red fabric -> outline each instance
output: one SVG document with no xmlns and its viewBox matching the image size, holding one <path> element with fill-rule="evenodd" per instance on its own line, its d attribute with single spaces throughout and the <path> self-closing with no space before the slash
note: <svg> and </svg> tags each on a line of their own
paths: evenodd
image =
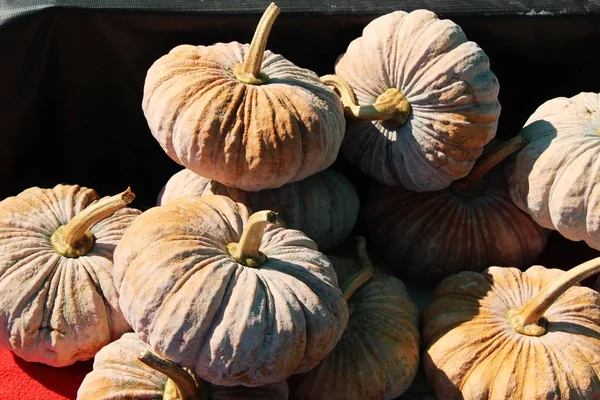
<svg viewBox="0 0 600 400">
<path fill-rule="evenodd" d="M 64 368 L 54 368 L 43 364 L 26 362 L 9 351 L 0 348 L 0 400 L 55 400 L 76 399 L 77 391 L 86 374 L 92 370 L 93 361 L 80 362 Z"/>
</svg>

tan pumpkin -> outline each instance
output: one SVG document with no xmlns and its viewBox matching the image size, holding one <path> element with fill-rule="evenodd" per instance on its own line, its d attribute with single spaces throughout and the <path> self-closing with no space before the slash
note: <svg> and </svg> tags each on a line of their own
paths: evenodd
<svg viewBox="0 0 600 400">
<path fill-rule="evenodd" d="M 600 258 L 595 258 L 567 272 L 535 265 L 523 272 L 513 268 L 492 267 L 482 273 L 462 272 L 446 279 L 435 289 L 432 302 L 423 315 L 423 338 L 426 349 L 424 365 L 428 378 L 440 400 L 451 399 L 477 400 L 496 399 L 512 399 L 517 400 L 548 399 L 591 400 L 600 394 L 600 294 L 592 289 L 573 285 L 600 270 Z"/>
<path fill-rule="evenodd" d="M 275 226 L 276 213 L 262 210 L 250 216 L 248 208 L 224 196 L 208 195 L 200 198 L 184 197 L 147 211 L 128 229 L 115 252 L 115 282 L 120 294 L 120 305 L 126 318 L 143 341 L 149 344 L 158 355 L 193 370 L 200 378 L 218 385 L 259 386 L 284 380 L 294 373 L 305 372 L 319 363 L 339 340 L 348 321 L 348 309 L 329 260 L 316 249 L 316 244 L 300 231 Z"/>
<path fill-rule="evenodd" d="M 104 347 L 95 357 L 93 370 L 84 379 L 78 391 L 77 400 L 124 400 L 128 399 L 141 400 L 240 400 L 252 399 L 273 400 L 288 400 L 288 388 L 285 382 L 278 383 L 256 388 L 217 386 L 203 382 L 188 371 L 175 364 L 162 359 L 151 352 L 149 346 L 139 339 L 135 333 L 126 333 L 118 340 Z"/>
<path fill-rule="evenodd" d="M 335 92 L 322 83 L 314 72 L 296 66 L 281 56 L 265 50 L 268 34 L 280 10 L 272 3 L 260 21 L 251 44 L 245 45 L 236 42 L 201 46 L 182 45 L 176 47 L 152 65 L 146 77 L 142 107 L 152 133 L 165 151 L 173 160 L 198 174 L 226 185 L 248 191 L 279 187 L 287 183 L 301 180 L 326 168 L 336 159 L 345 129 L 345 121 L 341 103 Z"/>
<path fill-rule="evenodd" d="M 467 175 L 486 144 L 495 136 L 500 110 L 498 99 L 499 85 L 495 75 L 490 71 L 489 59 L 476 43 L 469 41 L 459 26 L 449 20 L 441 20 L 432 12 L 425 9 L 411 12 L 396 11 L 375 19 L 364 28 L 362 36 L 352 41 L 335 66 L 335 74 L 347 82 L 355 94 L 347 93 L 343 96 L 346 113 L 350 116 L 341 152 L 366 174 L 387 185 L 402 185 L 412 191 L 431 191 L 443 189 L 453 181 Z M 335 86 L 342 93 L 346 91 L 343 84 L 328 76 L 324 81 Z"/>
<path fill-rule="evenodd" d="M 525 144 L 518 136 L 486 154 L 466 178 L 454 182 L 448 189 L 432 192 L 412 192 L 400 186 L 390 186 L 376 185 L 365 204 L 364 219 L 371 243 L 388 265 L 400 274 L 405 275 L 412 281 L 430 286 L 438 283 L 446 277 L 464 270 L 481 271 L 491 265 L 508 265 L 519 267 L 531 265 L 544 249 L 549 233 L 513 204 L 508 192 L 506 180 L 500 170 L 487 171 Z"/>
<path fill-rule="evenodd" d="M 560 97 L 550 100 L 540 106 L 529 118 L 520 133 L 529 143 L 516 157 L 514 162 L 507 169 L 511 197 L 517 206 L 531 215 L 536 222 L 546 228 L 556 230 L 563 236 L 574 241 L 584 240 L 590 247 L 600 250 L 600 185 L 596 185 L 600 178 L 600 93 L 581 93 L 571 98 Z"/>
<path fill-rule="evenodd" d="M 9 349 L 25 360 L 61 367 L 92 358 L 98 350 L 131 329 L 122 315 L 118 303 L 118 295 L 113 282 L 113 251 L 126 229 L 141 212 L 137 209 L 124 207 L 134 199 L 134 194 L 129 190 L 115 196 L 100 199 L 95 190 L 75 185 L 58 185 L 51 189 L 29 188 L 16 196 L 7 198 L 0 203 L 0 347 Z"/>
<path fill-rule="evenodd" d="M 375 269 L 367 256 L 365 238 L 358 238 L 355 261 L 330 257 L 343 285 L 342 289 L 350 310 L 350 318 L 344 334 L 336 346 L 319 365 L 304 374 L 292 376 L 288 381 L 290 385 L 290 397 L 294 399 L 329 400 L 355 399 L 376 400 L 394 399 L 405 391 L 415 377 L 419 364 L 419 346 L 420 340 L 418 326 L 419 322 L 418 309 L 407 294 L 405 286 L 401 281 Z"/>
<path fill-rule="evenodd" d="M 171 177 L 158 196 L 158 205 L 165 204 L 173 199 L 187 195 L 198 196 L 209 194 L 223 195 L 243 204 L 254 210 L 270 209 L 278 212 L 288 228 L 300 230 L 316 242 L 321 251 L 326 251 L 343 242 L 350 234 L 358 217 L 359 205 L 359 198 L 351 182 L 341 174 L 329 169 L 298 182 L 287 184 L 279 188 L 255 192 L 248 192 L 228 187 L 184 169 Z"/>
</svg>

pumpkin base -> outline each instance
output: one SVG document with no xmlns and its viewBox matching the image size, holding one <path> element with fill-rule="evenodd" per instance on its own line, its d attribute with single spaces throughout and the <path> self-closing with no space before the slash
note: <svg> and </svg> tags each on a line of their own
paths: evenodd
<svg viewBox="0 0 600 400">
<path fill-rule="evenodd" d="M 50 239 L 54 250 L 61 255 L 68 258 L 76 258 L 86 254 L 94 247 L 95 237 L 89 230 L 85 231 L 84 235 L 73 245 L 66 242 L 63 235 L 66 225 L 61 225 L 52 235 Z"/>
</svg>

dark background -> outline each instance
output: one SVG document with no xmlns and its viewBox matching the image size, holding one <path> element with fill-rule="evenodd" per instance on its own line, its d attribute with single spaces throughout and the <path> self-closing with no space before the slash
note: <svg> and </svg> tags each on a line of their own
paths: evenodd
<svg viewBox="0 0 600 400">
<path fill-rule="evenodd" d="M 130 185 L 137 195 L 134 207 L 145 209 L 152 206 L 160 189 L 170 176 L 181 168 L 164 153 L 149 131 L 141 109 L 142 89 L 146 72 L 152 62 L 179 44 L 208 44 L 233 41 L 249 42 L 259 17 L 270 1 L 162 1 L 126 2 L 116 1 L 33 1 L 1 6 L 0 13 L 0 199 L 16 194 L 30 186 L 51 187 L 58 183 L 75 183 L 94 188 L 102 195 L 115 194 Z M 320 75 L 332 72 L 335 60 L 369 21 L 382 14 L 398 9 L 409 11 L 419 8 L 427 8 L 458 23 L 470 39 L 478 43 L 490 57 L 492 71 L 499 77 L 502 109 L 498 137 L 506 139 L 515 135 L 531 113 L 543 102 L 557 96 L 572 96 L 582 91 L 600 91 L 597 56 L 600 39 L 600 1 L 291 1 L 278 1 L 282 12 L 274 26 L 268 45 L 269 49 Z M 544 265 L 567 268 L 598 254 L 582 243 L 569 242 L 554 234 L 541 260 Z M 356 183 L 361 196 L 365 195 L 367 179 L 341 159 L 333 166 L 347 173 Z"/>
</svg>

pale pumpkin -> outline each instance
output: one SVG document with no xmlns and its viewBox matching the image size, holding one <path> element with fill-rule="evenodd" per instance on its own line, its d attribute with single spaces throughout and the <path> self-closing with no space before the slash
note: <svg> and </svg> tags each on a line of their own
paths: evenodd
<svg viewBox="0 0 600 400">
<path fill-rule="evenodd" d="M 412 192 L 400 186 L 390 186 L 376 185 L 366 202 L 364 213 L 364 220 L 370 242 L 389 267 L 413 281 L 429 286 L 437 284 L 446 277 L 464 270 L 481 271 L 491 265 L 508 265 L 516 267 L 531 265 L 543 251 L 550 232 L 540 226 L 513 203 L 508 192 L 506 180 L 501 170 L 487 171 L 525 144 L 518 136 L 486 154 L 466 178 L 455 182 L 447 189 L 431 192 Z"/>
<path fill-rule="evenodd" d="M 513 268 L 491 267 L 482 273 L 462 272 L 446 279 L 435 289 L 432 302 L 423 315 L 424 365 L 428 378 L 440 400 L 451 399 L 477 400 L 496 399 L 528 400 L 535 399 L 591 400 L 600 393 L 600 294 L 592 289 L 573 285 L 600 270 L 600 258 L 596 258 L 566 272 L 535 265 L 523 272 Z"/>
<path fill-rule="evenodd" d="M 402 185 L 412 191 L 431 191 L 443 189 L 453 181 L 466 176 L 488 142 L 495 136 L 501 107 L 498 101 L 499 82 L 491 71 L 488 57 L 476 43 L 468 40 L 459 26 L 449 20 L 440 20 L 432 11 L 417 10 L 412 12 L 396 11 L 375 19 L 364 28 L 362 36 L 352 41 L 335 66 L 335 75 L 347 82 L 356 96 L 350 93 L 343 95 L 349 120 L 342 148 L 343 155 L 350 161 L 358 165 L 364 173 L 387 185 Z M 341 92 L 346 91 L 343 84 L 328 76 L 324 81 L 335 86 Z"/>
<path fill-rule="evenodd" d="M 198 174 L 228 186 L 250 191 L 279 187 L 287 183 L 301 180 L 326 168 L 336 159 L 344 135 L 345 121 L 341 103 L 335 92 L 322 83 L 314 72 L 298 67 L 283 57 L 265 50 L 268 34 L 280 10 L 271 3 L 260 22 L 250 46 L 238 43 L 218 43 L 211 46 L 180 45 L 156 61 L 148 71 L 145 82 L 142 107 L 152 133 L 165 151 L 173 160 Z"/>
<path fill-rule="evenodd" d="M 320 251 L 326 251 L 343 242 L 350 234 L 358 217 L 359 207 L 359 198 L 351 182 L 341 174 L 329 169 L 298 182 L 287 184 L 279 188 L 255 192 L 248 192 L 228 187 L 184 169 L 171 177 L 158 196 L 158 205 L 165 204 L 173 199 L 187 195 L 198 196 L 209 194 L 224 195 L 247 206 L 252 210 L 270 209 L 276 211 L 289 228 L 300 230 L 316 242 Z"/>
<path fill-rule="evenodd" d="M 135 198 L 130 189 L 118 195 L 100 199 L 95 190 L 75 185 L 58 185 L 51 189 L 29 188 L 16 196 L 7 198 L 0 203 L 0 347 L 11 350 L 25 360 L 61 367 L 92 358 L 99 349 L 131 329 L 123 317 L 118 304 L 118 295 L 113 282 L 113 252 L 124 232 L 141 212 L 125 206 Z"/>
<path fill-rule="evenodd" d="M 407 293 L 404 284 L 399 280 L 375 269 L 367 256 L 365 238 L 357 238 L 357 253 L 354 261 L 330 257 L 343 285 L 342 289 L 350 310 L 350 319 L 342 337 L 336 346 L 319 365 L 304 374 L 292 376 L 288 381 L 290 385 L 290 397 L 294 399 L 329 400 L 362 399 L 382 400 L 395 398 L 404 392 L 415 377 L 419 364 L 419 320 L 418 309 Z"/>
<path fill-rule="evenodd" d="M 338 286 L 335 273 L 328 259 L 316 249 L 316 244 L 301 232 L 276 226 L 276 212 L 261 211 L 251 215 L 247 207 L 224 196 L 208 195 L 199 198 L 183 197 L 147 211 L 136 220 L 124 235 L 115 252 L 115 282 L 120 294 L 120 305 L 126 318 L 136 332 L 159 356 L 191 369 L 202 379 L 217 385 L 241 385 L 253 387 L 282 381 L 294 373 L 305 372 L 318 364 L 335 345 L 341 336 L 348 319 L 348 307 Z"/>
<path fill-rule="evenodd" d="M 536 222 L 546 228 L 556 230 L 565 238 L 575 241 L 584 240 L 590 247 L 600 250 L 600 185 L 597 184 L 600 178 L 600 93 L 581 93 L 571 98 L 562 97 L 553 99 L 541 105 L 529 118 L 520 133 L 530 143 L 516 157 L 514 162 L 507 169 L 511 197 L 517 206 L 531 215 Z"/>
<path fill-rule="evenodd" d="M 253 399 L 276 400 L 288 400 L 288 388 L 285 382 L 278 383 L 256 388 L 217 386 L 209 384 L 200 380 L 188 371 L 173 363 L 161 359 L 152 353 L 148 345 L 141 341 L 135 333 L 126 333 L 118 340 L 108 345 L 98 352 L 94 361 L 94 368 L 84 379 L 78 391 L 77 400 L 123 400 L 127 399 L 142 400 L 239 400 Z"/>
</svg>

